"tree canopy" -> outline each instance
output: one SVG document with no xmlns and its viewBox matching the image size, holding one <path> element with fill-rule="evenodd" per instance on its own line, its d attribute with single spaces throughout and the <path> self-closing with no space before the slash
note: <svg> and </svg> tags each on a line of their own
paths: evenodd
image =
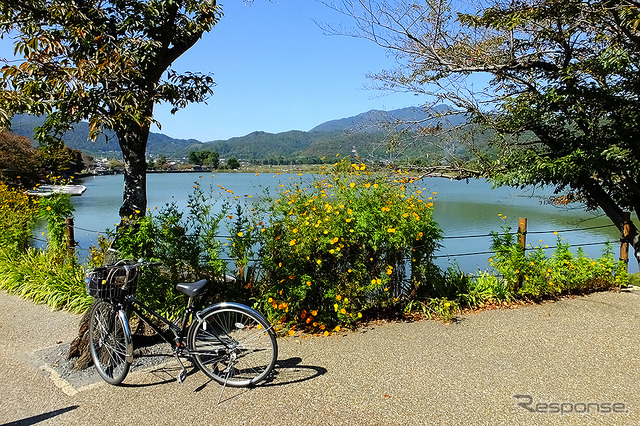
<svg viewBox="0 0 640 426">
<path fill-rule="evenodd" d="M 494 143 L 501 149 L 498 160 L 484 162 L 483 173 L 499 185 L 552 185 L 567 200 L 585 201 L 588 207 L 599 207 L 621 230 L 625 223 L 623 211 L 640 212 L 640 145 L 636 140 L 640 127 L 638 103 L 640 94 L 640 3 L 633 0 L 562 0 L 484 1 L 478 10 L 469 10 L 469 4 L 445 0 L 409 1 L 344 1 L 340 10 L 356 18 L 355 34 L 370 39 L 395 53 L 401 65 L 396 69 L 379 73 L 375 77 L 384 88 L 413 91 L 437 100 L 443 99 L 469 112 L 475 121 L 496 130 Z M 473 89 L 473 76 L 490 76 L 487 90 Z M 640 234 L 633 226 L 631 240 L 640 259 Z"/>
<path fill-rule="evenodd" d="M 125 217 L 143 214 L 146 209 L 146 168 L 145 151 L 155 103 L 166 102 L 171 104 L 174 112 L 192 102 L 203 102 L 211 95 L 214 82 L 211 75 L 193 72 L 177 73 L 171 65 L 218 22 L 223 13 L 214 0 L 5 0 L 0 6 L 0 34 L 13 40 L 18 61 L 5 63 L 1 70 L 3 89 L 0 93 L 0 119 L 5 127 L 12 115 L 17 112 L 48 116 L 35 135 L 41 144 L 57 144 L 56 136 L 68 129 L 73 122 L 88 121 L 90 125 L 90 137 L 94 139 L 105 130 L 114 130 L 123 154 L 125 169 L 125 186 L 120 216 Z"/>
<path fill-rule="evenodd" d="M 189 153 L 188 160 L 191 164 L 196 165 L 202 166 L 202 165 L 216 169 L 218 168 L 220 155 L 216 152 L 209 150 L 204 150 L 196 151 L 192 151 Z"/>
</svg>

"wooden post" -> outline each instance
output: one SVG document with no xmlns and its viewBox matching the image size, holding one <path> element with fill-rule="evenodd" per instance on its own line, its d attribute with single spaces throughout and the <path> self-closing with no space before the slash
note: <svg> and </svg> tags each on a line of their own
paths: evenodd
<svg viewBox="0 0 640 426">
<path fill-rule="evenodd" d="M 66 218 L 65 221 L 65 234 L 66 238 L 67 256 L 75 256 L 75 249 L 76 245 L 74 227 L 74 218 Z"/>
<path fill-rule="evenodd" d="M 527 222 L 527 218 L 519 218 L 518 229 L 518 242 L 523 251 L 526 249 L 526 244 Z"/>
<path fill-rule="evenodd" d="M 520 217 L 518 225 L 518 244 L 522 250 L 524 256 L 526 248 L 526 244 L 527 222 L 527 218 Z M 518 277 L 517 285 L 516 290 L 522 287 L 522 273 L 520 273 Z"/>
<path fill-rule="evenodd" d="M 620 256 L 620 260 L 624 262 L 626 266 L 628 272 L 629 252 L 629 247 L 628 238 L 630 234 L 630 212 L 623 212 L 623 226 L 621 238 Z"/>
</svg>

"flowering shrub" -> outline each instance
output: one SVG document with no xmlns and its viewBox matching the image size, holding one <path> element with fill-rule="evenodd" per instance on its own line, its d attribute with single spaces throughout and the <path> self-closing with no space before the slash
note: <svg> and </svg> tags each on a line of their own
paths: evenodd
<svg viewBox="0 0 640 426">
<path fill-rule="evenodd" d="M 422 191 L 418 190 L 411 192 L 404 181 L 393 182 L 370 174 L 363 163 L 353 163 L 343 160 L 311 182 L 300 179 L 280 188 L 274 196 L 268 196 L 261 207 L 270 217 L 260 233 L 261 250 L 260 257 L 265 274 L 258 300 L 259 307 L 273 321 L 289 325 L 302 324 L 308 329 L 326 333 L 340 327 L 353 326 L 366 308 L 385 305 L 409 294 L 418 286 L 430 269 L 416 265 L 432 265 L 432 256 L 441 233 L 432 218 L 433 201 L 422 199 Z"/>
<path fill-rule="evenodd" d="M 20 190 L 11 188 L 0 181 L 0 217 L 2 217 L 2 224 L 0 230 L 0 245 L 6 249 L 15 249 L 19 251 L 26 249 L 31 238 L 31 233 L 36 221 L 38 209 L 38 204 L 31 198 Z"/>
</svg>

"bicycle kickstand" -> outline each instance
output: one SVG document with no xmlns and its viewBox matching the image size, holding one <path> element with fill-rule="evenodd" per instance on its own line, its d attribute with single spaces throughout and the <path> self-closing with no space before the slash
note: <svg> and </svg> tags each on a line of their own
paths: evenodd
<svg viewBox="0 0 640 426">
<path fill-rule="evenodd" d="M 222 399 L 222 396 L 226 387 L 227 382 L 231 372 L 231 365 L 229 365 L 226 370 L 227 370 L 226 376 L 217 402 L 217 405 L 219 405 Z"/>
<path fill-rule="evenodd" d="M 176 378 L 177 382 L 181 384 L 182 383 L 186 380 L 187 375 L 187 371 L 183 363 L 178 355 L 177 350 L 174 354 L 174 355 L 178 361 L 182 369 L 181 371 Z"/>
</svg>

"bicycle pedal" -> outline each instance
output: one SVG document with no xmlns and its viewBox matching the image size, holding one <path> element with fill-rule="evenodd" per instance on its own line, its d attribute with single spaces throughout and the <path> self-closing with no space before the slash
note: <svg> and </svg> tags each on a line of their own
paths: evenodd
<svg viewBox="0 0 640 426">
<path fill-rule="evenodd" d="M 178 383 L 182 383 L 186 380 L 187 374 L 186 370 L 182 370 L 179 374 L 177 378 Z"/>
</svg>

